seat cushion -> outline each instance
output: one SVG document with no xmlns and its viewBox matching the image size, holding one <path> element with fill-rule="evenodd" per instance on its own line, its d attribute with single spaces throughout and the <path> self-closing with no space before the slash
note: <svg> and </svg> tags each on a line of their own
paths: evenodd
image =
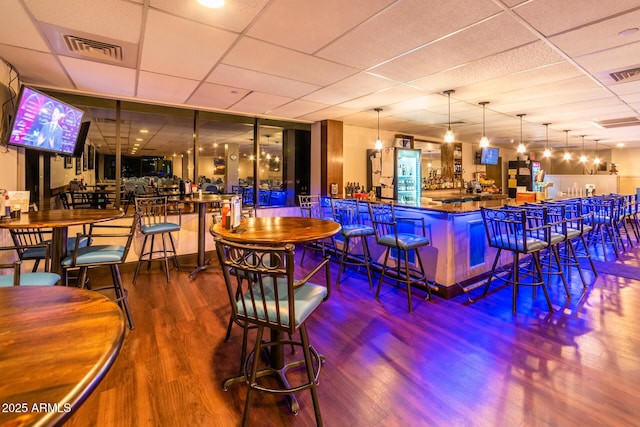
<svg viewBox="0 0 640 427">
<path fill-rule="evenodd" d="M 20 276 L 20 286 L 53 286 L 62 279 L 58 274 L 47 272 L 36 272 L 34 273 L 22 273 Z M 0 276 L 0 287 L 13 286 L 14 277 L 13 274 L 7 275 Z"/>
<path fill-rule="evenodd" d="M 295 317 L 294 324 L 296 326 L 300 325 L 315 309 L 327 297 L 327 288 L 323 286 L 317 285 L 309 282 L 294 289 L 294 297 L 295 301 L 294 312 Z M 288 296 L 286 279 L 280 277 L 277 281 L 280 316 L 280 320 L 282 324 L 288 326 L 290 325 Z M 250 295 L 247 291 L 244 298 L 247 311 L 246 316 L 251 317 L 256 317 L 261 320 L 266 320 L 263 306 L 261 302 L 262 297 L 260 288 L 257 283 L 253 288 L 254 297 L 256 301 L 256 312 L 255 314 Z M 277 322 L 277 317 L 274 286 L 263 283 L 265 290 L 264 298 L 266 302 L 266 306 L 269 322 Z M 242 299 L 237 302 L 238 314 L 245 315 Z"/>
<path fill-rule="evenodd" d="M 556 233 L 552 232 L 551 234 L 550 232 L 550 238 L 551 244 L 557 244 L 562 242 L 566 240 L 566 236 L 564 234 L 560 233 Z"/>
<path fill-rule="evenodd" d="M 23 259 L 45 259 L 45 247 L 34 247 L 26 249 L 23 253 Z M 72 237 L 67 239 L 67 251 L 70 252 L 75 249 L 76 237 Z M 87 246 L 89 239 L 86 237 L 82 237 L 79 246 L 82 247 Z M 44 242 L 49 244 L 52 242 L 49 240 Z"/>
<path fill-rule="evenodd" d="M 502 234 L 493 237 L 490 241 L 490 246 L 524 253 L 525 249 L 524 248 L 525 244 L 521 236 L 518 236 Z M 526 243 L 526 253 L 539 251 L 548 247 L 548 243 L 542 240 L 529 237 Z"/>
<path fill-rule="evenodd" d="M 144 234 L 164 233 L 169 232 L 180 231 L 180 225 L 169 222 L 165 223 L 161 223 L 141 226 L 140 231 Z"/>
<path fill-rule="evenodd" d="M 391 234 L 382 236 L 378 239 L 378 243 L 385 246 L 396 248 L 404 250 L 413 249 L 431 244 L 428 238 L 420 235 L 408 233 L 397 233 L 397 244 L 396 242 L 396 238 L 394 234 Z"/>
<path fill-rule="evenodd" d="M 89 265 L 105 263 L 114 263 L 122 261 L 125 247 L 120 245 L 94 245 L 81 248 L 78 249 L 76 259 L 76 266 Z M 73 260 L 73 254 L 63 258 L 62 265 L 68 267 L 72 266 Z"/>
<path fill-rule="evenodd" d="M 346 237 L 357 237 L 370 235 L 374 235 L 374 229 L 370 226 L 355 224 L 349 225 L 343 225 L 341 230 L 341 234 Z"/>
</svg>

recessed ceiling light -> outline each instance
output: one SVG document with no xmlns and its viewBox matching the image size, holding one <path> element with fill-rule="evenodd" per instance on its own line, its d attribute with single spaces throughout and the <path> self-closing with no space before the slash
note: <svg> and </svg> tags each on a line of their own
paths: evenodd
<svg viewBox="0 0 640 427">
<path fill-rule="evenodd" d="M 200 4 L 208 8 L 219 8 L 223 6 L 224 6 L 224 0 L 197 0 Z"/>
<path fill-rule="evenodd" d="M 629 36 L 634 34 L 638 32 L 640 28 L 634 27 L 633 28 L 629 28 L 619 32 L 618 35 L 621 36 Z"/>
<path fill-rule="evenodd" d="M 143 139 L 141 138 L 136 138 L 136 141 L 143 141 Z"/>
<path fill-rule="evenodd" d="M 145 133 L 145 134 L 149 132 L 147 129 L 140 129 L 140 133 Z"/>
<path fill-rule="evenodd" d="M 617 147 L 624 147 L 624 143 L 617 143 Z"/>
<path fill-rule="evenodd" d="M 141 145 L 137 143 L 136 143 L 135 142 L 134 147 L 137 147 Z"/>
</svg>

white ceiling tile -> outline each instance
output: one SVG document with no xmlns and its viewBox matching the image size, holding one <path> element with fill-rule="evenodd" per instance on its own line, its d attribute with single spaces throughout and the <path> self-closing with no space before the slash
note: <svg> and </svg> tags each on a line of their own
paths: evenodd
<svg viewBox="0 0 640 427">
<path fill-rule="evenodd" d="M 347 2 L 340 0 L 306 1 L 291 0 L 282 0 L 271 3 L 246 33 L 249 36 L 257 38 L 285 47 L 310 54 L 325 46 L 339 36 L 353 28 L 392 3 L 395 0 L 351 0 Z M 313 19 L 306 19 L 312 15 Z"/>
<path fill-rule="evenodd" d="M 307 121 L 314 122 L 325 120 L 333 120 L 341 118 L 359 112 L 356 110 L 335 106 L 333 106 L 314 111 L 314 112 L 302 115 L 298 117 L 298 119 Z"/>
<path fill-rule="evenodd" d="M 22 7 L 20 2 L 4 0 L 0 4 L 2 11 L 0 15 L 0 43 L 5 46 L 9 46 L 22 47 L 42 52 L 45 52 L 49 49 L 32 21 Z"/>
<path fill-rule="evenodd" d="M 219 109 L 227 109 L 249 93 L 249 91 L 242 89 L 208 83 L 205 83 L 201 85 L 189 99 L 187 104 L 194 107 L 199 107 Z"/>
<path fill-rule="evenodd" d="M 325 48 L 318 52 L 319 56 L 362 69 L 368 68 L 458 30 L 499 12 L 499 8 L 489 0 L 451 0 L 444 2 L 437 0 L 406 0 L 395 4 L 343 36 Z"/>
<path fill-rule="evenodd" d="M 331 84 L 357 72 L 355 69 L 270 44 L 246 37 L 243 37 L 224 58 L 222 63 L 286 78 L 321 86 Z"/>
<path fill-rule="evenodd" d="M 140 68 L 147 71 L 193 79 L 203 79 L 237 38 L 233 33 L 192 22 L 163 13 L 150 10 L 147 19 L 147 25 L 144 37 Z M 180 33 L 180 38 L 174 35 Z M 173 31 L 166 31 L 169 27 Z"/>
<path fill-rule="evenodd" d="M 292 98 L 257 92 L 251 92 L 232 106 L 234 110 L 257 114 L 263 114 L 280 106 L 288 102 L 292 101 Z"/>
<path fill-rule="evenodd" d="M 186 79 L 154 73 L 150 73 L 145 71 L 141 71 L 138 78 L 137 96 L 144 99 L 168 102 L 171 103 L 184 104 L 199 84 L 199 81 Z"/>
<path fill-rule="evenodd" d="M 206 79 L 209 82 L 261 92 L 295 98 L 301 97 L 320 88 L 320 86 L 289 79 L 260 72 L 240 68 L 223 64 L 219 64 Z"/>
<path fill-rule="evenodd" d="M 530 24 L 543 34 L 549 36 L 597 21 L 638 7 L 638 0 L 617 0 L 613 1 L 591 0 L 535 0 L 526 3 L 514 9 L 518 15 L 522 17 Z"/>
<path fill-rule="evenodd" d="M 290 103 L 274 109 L 267 112 L 270 114 L 278 117 L 299 119 L 300 117 L 322 109 L 327 107 L 327 105 L 323 104 L 300 100 L 295 100 Z"/>
<path fill-rule="evenodd" d="M 367 73 L 361 72 L 318 90 L 310 94 L 303 97 L 302 99 L 327 104 L 338 104 L 352 99 L 358 97 L 370 94 L 390 87 L 397 86 L 398 83 L 384 78 Z"/>
<path fill-rule="evenodd" d="M 412 98 L 419 97 L 424 95 L 424 91 L 405 85 L 397 85 L 397 86 L 390 88 L 346 102 L 340 104 L 339 106 L 347 108 L 362 110 L 370 110 L 374 108 L 383 107 L 388 104 L 392 104 L 408 100 Z"/>
<path fill-rule="evenodd" d="M 48 53 L 35 52 L 31 50 L 7 46 L 0 44 L 0 57 L 5 58 L 11 58 L 11 63 L 18 72 L 21 80 L 26 83 L 69 89 L 76 89 L 64 70 L 54 56 Z"/>
<path fill-rule="evenodd" d="M 398 81 L 411 81 L 427 75 L 451 68 L 530 43 L 536 40 L 535 36 L 523 27 L 515 20 L 505 13 L 502 13 L 477 25 L 390 61 L 371 69 L 373 72 Z"/>
<path fill-rule="evenodd" d="M 135 93 L 135 83 L 136 71 L 132 69 L 66 57 L 59 57 L 62 64 L 76 86 L 80 90 L 95 94 L 114 95 L 126 97 L 133 97 Z"/>
</svg>

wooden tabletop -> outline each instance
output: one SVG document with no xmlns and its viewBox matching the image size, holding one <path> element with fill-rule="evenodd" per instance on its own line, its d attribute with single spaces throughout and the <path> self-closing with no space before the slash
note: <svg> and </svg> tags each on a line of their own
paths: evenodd
<svg viewBox="0 0 640 427">
<path fill-rule="evenodd" d="M 119 306 L 101 294 L 77 288 L 60 286 L 46 287 L 0 287 L 0 405 L 0 426 L 59 425 L 86 399 L 107 372 L 120 350 L 125 334 L 125 322 Z"/>
<path fill-rule="evenodd" d="M 0 221 L 0 228 L 14 229 L 19 228 L 37 228 L 62 227 L 92 223 L 120 217 L 124 215 L 122 211 L 114 209 L 60 209 L 58 210 L 47 210 L 24 213 L 19 217 L 21 218 L 8 221 Z"/>
<path fill-rule="evenodd" d="M 228 200 L 240 195 L 234 194 L 221 194 L 203 193 L 201 196 L 197 193 L 193 193 L 188 195 L 179 195 L 169 196 L 169 200 L 174 201 L 179 201 L 187 203 L 204 203 L 219 202 Z"/>
<path fill-rule="evenodd" d="M 298 217 L 259 217 L 243 219 L 236 230 L 224 229 L 221 223 L 212 224 L 210 231 L 214 234 L 220 236 L 227 240 L 244 243 L 272 244 L 285 243 L 302 243 L 330 237 L 339 232 L 341 228 L 340 224 L 334 221 L 316 218 Z"/>
</svg>

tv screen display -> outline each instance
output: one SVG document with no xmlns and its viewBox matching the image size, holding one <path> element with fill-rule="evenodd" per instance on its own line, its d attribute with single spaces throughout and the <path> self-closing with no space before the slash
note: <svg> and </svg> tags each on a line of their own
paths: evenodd
<svg viewBox="0 0 640 427">
<path fill-rule="evenodd" d="M 488 147 L 483 147 L 481 153 L 481 164 L 488 165 L 498 165 L 499 150 L 498 148 Z"/>
<path fill-rule="evenodd" d="M 15 146 L 47 151 L 68 155 L 73 155 L 83 115 L 83 111 L 27 86 L 22 86 L 18 101 L 18 106 L 13 118 L 8 143 Z"/>
</svg>

